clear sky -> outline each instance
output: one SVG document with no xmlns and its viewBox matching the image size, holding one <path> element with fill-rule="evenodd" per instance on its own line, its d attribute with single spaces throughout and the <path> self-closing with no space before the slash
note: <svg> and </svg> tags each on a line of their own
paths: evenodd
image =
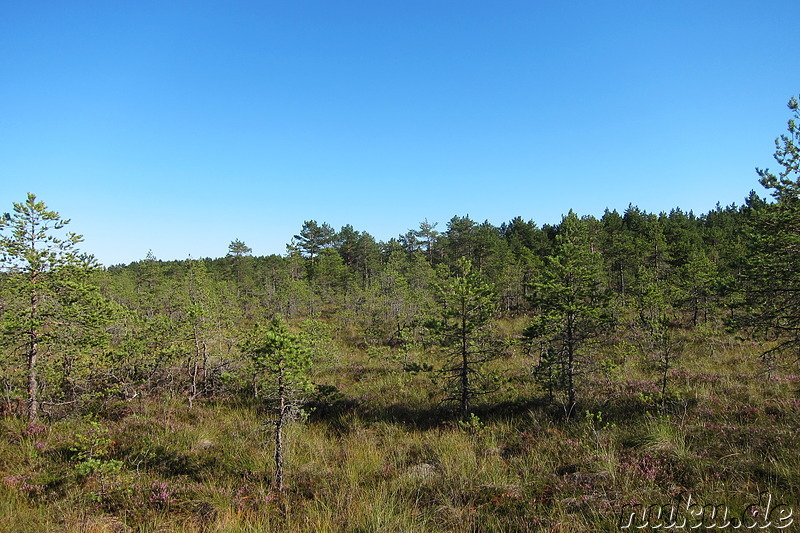
<svg viewBox="0 0 800 533">
<path fill-rule="evenodd" d="M 443 228 L 455 214 L 498 225 L 516 216 L 556 224 L 569 209 L 599 217 L 606 208 L 622 211 L 631 203 L 653 213 L 677 207 L 702 213 L 720 204 L 740 203 L 752 188 L 764 196 L 753 168 L 773 166 L 774 138 L 785 131 L 788 99 L 800 93 L 800 65 L 797 42 L 800 2 L 718 0 L 632 1 L 331 1 L 22 1 L 0 0 L 0 211 L 8 211 L 30 191 L 72 221 L 71 228 L 86 236 L 82 248 L 107 265 L 143 259 L 150 248 L 158 259 L 223 256 L 233 238 L 244 240 L 258 254 L 285 253 L 285 245 L 307 220 L 353 226 L 386 241 L 427 219 Z"/>
</svg>

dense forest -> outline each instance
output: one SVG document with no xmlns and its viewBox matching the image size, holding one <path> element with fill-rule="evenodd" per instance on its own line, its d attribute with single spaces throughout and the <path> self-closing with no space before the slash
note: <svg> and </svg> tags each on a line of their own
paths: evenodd
<svg viewBox="0 0 800 533">
<path fill-rule="evenodd" d="M 0 477 L 0 529 L 107 531 L 173 529 L 192 531 L 329 530 L 501 531 L 614 529 L 627 505 L 662 505 L 687 493 L 704 504 L 723 505 L 735 516 L 767 520 L 760 497 L 768 492 L 777 503 L 798 505 L 800 374 L 800 187 L 796 98 L 790 101 L 789 131 L 776 141 L 780 172 L 757 171 L 772 199 L 751 192 L 741 205 L 719 206 L 701 215 L 679 209 L 651 214 L 632 205 L 622 212 L 608 210 L 599 218 L 570 212 L 552 226 L 517 216 L 498 226 L 457 215 L 442 225 L 424 220 L 396 238 L 381 243 L 365 230 L 308 220 L 288 240 L 286 255 L 256 257 L 244 241 L 232 240 L 224 257 L 163 261 L 151 255 L 131 264 L 102 267 L 80 249 L 81 237 L 69 232 L 68 222 L 31 193 L 0 221 L 0 343 Z"/>
</svg>

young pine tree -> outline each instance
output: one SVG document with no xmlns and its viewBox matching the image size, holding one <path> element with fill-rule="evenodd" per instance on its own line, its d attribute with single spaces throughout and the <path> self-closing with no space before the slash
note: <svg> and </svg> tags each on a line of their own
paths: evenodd
<svg viewBox="0 0 800 533">
<path fill-rule="evenodd" d="M 633 329 L 635 338 L 642 354 L 653 363 L 658 374 L 658 383 L 660 391 L 660 408 L 663 415 L 666 411 L 670 371 L 674 368 L 680 351 L 681 345 L 675 334 L 676 311 L 673 303 L 676 299 L 673 294 L 679 290 L 666 280 L 658 279 L 656 271 L 641 265 L 631 292 L 634 297 L 633 307 L 637 311 Z"/>
<path fill-rule="evenodd" d="M 565 410 L 570 417 L 576 404 L 576 377 L 589 368 L 591 360 L 588 350 L 591 344 L 612 322 L 609 310 L 608 292 L 602 281 L 604 268 L 600 254 L 591 247 L 584 223 L 571 211 L 563 220 L 558 230 L 555 251 L 548 258 L 538 280 L 532 284 L 530 299 L 536 313 L 532 322 L 523 334 L 532 341 L 537 340 L 542 344 L 541 375 L 546 378 L 548 389 L 566 394 Z"/>
<path fill-rule="evenodd" d="M 276 413 L 274 435 L 275 487 L 282 492 L 284 487 L 284 474 L 285 452 L 284 432 L 286 424 L 302 414 L 301 407 L 303 399 L 312 388 L 308 375 L 312 362 L 311 350 L 307 347 L 301 336 L 290 332 L 289 327 L 281 318 L 274 318 L 266 328 L 258 328 L 245 347 L 245 351 L 251 359 L 256 377 L 256 384 L 262 397 Z"/>
<path fill-rule="evenodd" d="M 499 356 L 500 348 L 492 338 L 488 329 L 489 322 L 495 311 L 495 296 L 491 287 L 478 272 L 473 270 L 471 262 L 462 258 L 457 263 L 454 273 L 445 275 L 438 287 L 440 309 L 438 317 L 431 322 L 430 326 L 445 351 L 445 363 L 441 371 L 445 380 L 450 399 L 458 402 L 460 412 L 462 416 L 468 416 L 471 402 L 477 395 L 491 390 L 491 385 L 485 381 L 485 375 L 480 371 L 483 365 Z"/>
</svg>

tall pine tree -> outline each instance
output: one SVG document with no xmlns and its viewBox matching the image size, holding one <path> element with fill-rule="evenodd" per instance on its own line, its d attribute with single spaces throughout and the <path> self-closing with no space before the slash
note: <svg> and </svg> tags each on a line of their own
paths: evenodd
<svg viewBox="0 0 800 533">
<path fill-rule="evenodd" d="M 83 240 L 81 236 L 63 229 L 69 222 L 29 193 L 25 202 L 13 204 L 13 213 L 6 213 L 0 222 L 0 270 L 10 296 L 0 319 L 5 340 L 24 354 L 27 378 L 27 417 L 34 424 L 38 419 L 40 407 L 40 370 L 45 356 L 52 357 L 60 340 L 70 329 L 98 327 L 102 320 L 102 306 L 84 306 L 87 299 L 96 297 L 96 290 L 87 282 L 86 271 L 96 266 L 94 258 L 79 251 L 77 246 Z"/>
<path fill-rule="evenodd" d="M 767 169 L 757 169 L 761 184 L 772 192 L 775 202 L 763 205 L 758 209 L 750 213 L 750 253 L 745 272 L 748 313 L 740 319 L 740 323 L 773 336 L 776 344 L 765 356 L 782 352 L 794 352 L 800 359 L 800 125 L 800 105 L 797 98 L 792 97 L 788 104 L 793 116 L 788 122 L 788 132 L 776 139 L 775 159 L 782 168 L 777 174 Z"/>
</svg>

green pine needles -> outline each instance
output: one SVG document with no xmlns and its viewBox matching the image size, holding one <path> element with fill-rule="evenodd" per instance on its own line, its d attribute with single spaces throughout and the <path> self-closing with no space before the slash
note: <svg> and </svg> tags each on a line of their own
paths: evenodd
<svg viewBox="0 0 800 533">
<path fill-rule="evenodd" d="M 85 305 L 89 302 L 100 303 L 98 295 L 84 275 L 97 265 L 92 256 L 80 252 L 77 246 L 82 240 L 82 236 L 65 230 L 69 220 L 50 210 L 30 192 L 25 202 L 13 204 L 13 213 L 5 215 L 0 222 L 0 269 L 6 289 L 6 304 L 0 320 L 4 342 L 23 354 L 27 368 L 27 414 L 30 424 L 38 420 L 40 405 L 40 368 L 43 364 L 42 357 L 52 358 L 58 356 L 69 357 L 69 350 L 59 349 L 59 344 L 67 341 L 72 349 L 76 344 L 92 342 L 92 334 L 101 324 L 108 313 L 103 305 Z M 68 379 L 62 371 L 61 379 Z"/>
</svg>

